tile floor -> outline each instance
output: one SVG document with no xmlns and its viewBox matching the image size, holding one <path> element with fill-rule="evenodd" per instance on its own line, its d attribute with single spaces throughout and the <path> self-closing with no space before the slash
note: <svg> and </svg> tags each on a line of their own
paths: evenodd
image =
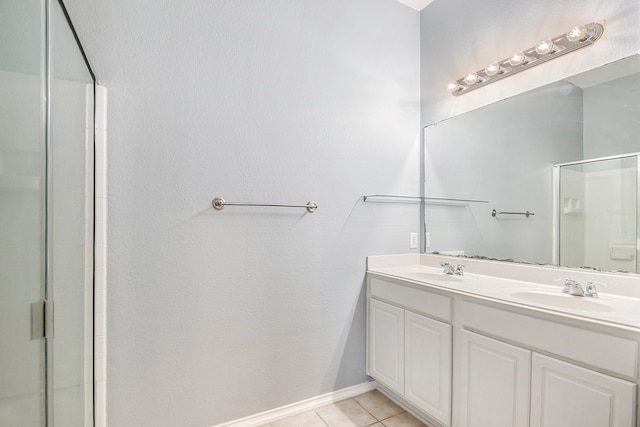
<svg viewBox="0 0 640 427">
<path fill-rule="evenodd" d="M 405 411 L 400 407 L 377 390 L 373 390 L 364 394 L 332 404 L 316 408 L 307 412 L 275 421 L 259 427 L 362 427 L 366 426 L 377 427 L 428 427 Z"/>
</svg>

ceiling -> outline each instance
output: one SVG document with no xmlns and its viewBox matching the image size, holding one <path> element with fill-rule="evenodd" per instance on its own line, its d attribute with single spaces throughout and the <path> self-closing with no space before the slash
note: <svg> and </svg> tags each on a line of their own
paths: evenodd
<svg viewBox="0 0 640 427">
<path fill-rule="evenodd" d="M 397 1 L 417 10 L 421 10 L 422 9 L 434 1 L 435 0 L 397 0 Z"/>
</svg>

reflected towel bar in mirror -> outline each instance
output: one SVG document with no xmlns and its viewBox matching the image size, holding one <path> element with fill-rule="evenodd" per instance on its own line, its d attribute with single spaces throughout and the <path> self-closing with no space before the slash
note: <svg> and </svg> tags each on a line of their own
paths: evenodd
<svg viewBox="0 0 640 427">
<path fill-rule="evenodd" d="M 375 195 L 366 195 L 362 196 L 364 202 L 399 203 L 411 203 L 413 202 L 418 203 L 423 201 L 427 204 L 458 205 L 463 206 L 470 202 L 477 203 L 488 203 L 488 201 L 483 200 L 461 199 L 451 198 L 429 197 L 398 195 L 373 194 Z"/>
<path fill-rule="evenodd" d="M 498 215 L 523 215 L 527 218 L 530 216 L 535 215 L 535 213 L 527 211 L 523 212 L 502 212 L 498 211 L 494 208 L 491 212 L 491 217 L 495 217 Z"/>
<path fill-rule="evenodd" d="M 317 203 L 313 201 L 309 201 L 306 205 L 282 204 L 253 203 L 241 202 L 231 202 L 225 201 L 223 198 L 217 197 L 212 200 L 212 206 L 217 210 L 222 210 L 226 206 L 241 206 L 264 207 L 281 207 L 302 208 L 306 208 L 308 212 L 312 213 L 316 211 L 318 207 Z"/>
</svg>

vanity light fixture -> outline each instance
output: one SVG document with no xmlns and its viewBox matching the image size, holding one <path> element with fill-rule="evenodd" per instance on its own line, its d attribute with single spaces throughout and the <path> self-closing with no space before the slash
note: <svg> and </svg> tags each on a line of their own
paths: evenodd
<svg viewBox="0 0 640 427">
<path fill-rule="evenodd" d="M 508 61 L 509 65 L 513 66 L 517 66 L 525 64 L 529 62 L 530 62 L 531 58 L 529 58 L 522 52 L 516 52 L 510 57 Z"/>
<path fill-rule="evenodd" d="M 479 77 L 477 73 L 471 73 L 466 76 L 465 76 L 463 80 L 466 85 L 471 85 L 476 83 L 479 81 Z"/>
<path fill-rule="evenodd" d="M 541 41 L 536 47 L 535 50 L 537 54 L 542 55 L 548 54 L 558 50 L 560 49 L 555 45 L 554 44 L 552 40 L 549 39 Z"/>
<path fill-rule="evenodd" d="M 550 39 L 544 39 L 535 46 L 523 51 L 517 52 L 508 58 L 488 65 L 485 69 L 470 73 L 454 82 L 449 84 L 448 89 L 454 96 L 458 96 L 545 62 L 593 44 L 604 35 L 604 22 L 593 22 L 582 26 L 576 26 L 565 33 Z"/>
<path fill-rule="evenodd" d="M 571 41 L 572 42 L 582 40 L 587 37 L 586 36 L 586 27 L 584 26 L 579 26 L 572 28 L 567 34 L 567 40 Z"/>
<path fill-rule="evenodd" d="M 498 63 L 494 63 L 487 66 L 484 71 L 487 76 L 492 77 L 498 74 L 502 73 L 506 71 L 507 70 Z"/>
</svg>

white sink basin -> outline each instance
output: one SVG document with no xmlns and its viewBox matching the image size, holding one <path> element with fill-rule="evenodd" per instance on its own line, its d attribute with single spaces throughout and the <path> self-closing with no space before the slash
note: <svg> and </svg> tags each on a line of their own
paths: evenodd
<svg viewBox="0 0 640 427">
<path fill-rule="evenodd" d="M 587 311 L 612 312 L 616 310 L 604 302 L 600 301 L 596 298 L 575 296 L 559 292 L 529 291 L 519 291 L 509 294 L 512 298 L 526 302 L 574 310 Z"/>
</svg>

